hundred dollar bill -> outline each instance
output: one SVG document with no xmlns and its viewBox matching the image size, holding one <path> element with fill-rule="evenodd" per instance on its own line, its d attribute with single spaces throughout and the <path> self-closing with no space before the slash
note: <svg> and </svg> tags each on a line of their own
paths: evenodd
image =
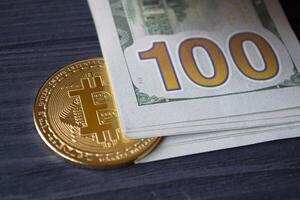
<svg viewBox="0 0 300 200">
<path fill-rule="evenodd" d="M 222 130 L 222 126 L 210 128 L 212 124 L 219 123 L 221 119 L 235 121 L 241 116 L 252 114 L 272 113 L 272 111 L 290 109 L 300 106 L 300 95 L 299 91 L 300 79 L 299 72 L 300 68 L 299 43 L 292 31 L 277 1 L 269 0 L 242 0 L 238 2 L 234 0 L 139 0 L 135 1 L 125 0 L 89 0 L 104 56 L 109 66 L 109 71 L 120 115 L 122 128 L 128 137 L 146 137 L 150 136 L 186 134 L 210 131 Z M 228 126 L 232 129 L 246 127 L 242 122 L 239 126 Z M 257 122 L 248 123 L 249 127 L 257 125 Z"/>
<path fill-rule="evenodd" d="M 207 152 L 249 145 L 270 141 L 288 138 L 300 137 L 300 123 L 291 123 L 291 124 L 269 127 L 264 127 L 254 128 L 246 130 L 237 130 L 225 131 L 220 133 L 198 134 L 188 135 L 182 136 L 174 136 L 164 137 L 162 141 L 158 147 L 149 155 L 144 158 L 140 160 L 135 161 L 135 163 L 143 163 L 178 157 L 188 155 Z"/>
</svg>

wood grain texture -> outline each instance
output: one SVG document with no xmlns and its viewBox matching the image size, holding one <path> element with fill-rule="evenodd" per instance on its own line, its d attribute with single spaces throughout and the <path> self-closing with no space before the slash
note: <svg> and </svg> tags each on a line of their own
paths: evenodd
<svg viewBox="0 0 300 200">
<path fill-rule="evenodd" d="M 86 1 L 82 0 L 18 0 L 10 1 L 0 0 L 0 199 L 105 199 L 141 199 L 145 200 L 178 199 L 207 199 L 211 200 L 220 199 L 300 199 L 300 139 L 290 139 L 207 153 L 140 165 L 131 166 L 110 170 L 100 170 L 84 169 L 69 163 L 54 154 L 42 141 L 36 131 L 33 123 L 32 114 L 33 102 L 38 89 L 47 77 L 62 66 L 73 61 L 101 55 L 101 53 L 92 19 Z M 291 0 L 283 0 L 285 9 L 287 10 L 294 28 L 299 37 L 299 4 Z"/>
</svg>

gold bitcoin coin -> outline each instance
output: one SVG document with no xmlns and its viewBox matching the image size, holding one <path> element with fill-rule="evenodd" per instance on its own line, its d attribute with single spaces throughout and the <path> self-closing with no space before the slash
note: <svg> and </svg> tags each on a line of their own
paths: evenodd
<svg viewBox="0 0 300 200">
<path fill-rule="evenodd" d="M 41 137 L 50 148 L 63 157 L 76 163 L 89 166 L 110 167 L 129 163 L 144 156 L 152 150 L 158 143 L 161 138 L 129 139 L 125 138 L 122 132 L 115 103 L 107 73 L 107 69 L 104 60 L 100 59 L 90 59 L 77 62 L 67 65 L 52 75 L 43 85 L 38 92 L 35 103 L 33 115 L 36 127 Z"/>
</svg>

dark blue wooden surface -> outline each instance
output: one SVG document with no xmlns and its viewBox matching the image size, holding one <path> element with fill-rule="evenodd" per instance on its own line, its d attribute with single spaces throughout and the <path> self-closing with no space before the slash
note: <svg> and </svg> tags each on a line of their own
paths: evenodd
<svg viewBox="0 0 300 200">
<path fill-rule="evenodd" d="M 218 199 L 300 199 L 300 139 L 290 139 L 219 151 L 140 165 L 131 166 L 110 170 L 98 170 L 84 169 L 69 163 L 54 154 L 40 139 L 34 127 L 32 116 L 32 107 L 37 90 L 48 76 L 62 66 L 73 61 L 101 55 L 100 49 L 92 19 L 86 1 L 82 0 L 0 0 L 0 199 L 139 199 L 150 200 L 171 199 L 207 199 L 211 200 Z M 299 33 L 299 4 L 291 0 L 283 2 L 297 33 Z"/>
</svg>

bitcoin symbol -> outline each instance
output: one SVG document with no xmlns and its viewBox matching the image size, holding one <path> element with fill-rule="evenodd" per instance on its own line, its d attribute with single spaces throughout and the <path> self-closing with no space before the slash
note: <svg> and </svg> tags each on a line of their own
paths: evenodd
<svg viewBox="0 0 300 200">
<path fill-rule="evenodd" d="M 89 78 L 85 78 L 81 79 L 81 83 L 82 87 L 81 89 L 69 91 L 69 96 L 71 97 L 75 96 L 79 96 L 80 98 L 82 109 L 84 113 L 86 124 L 87 125 L 79 129 L 82 136 L 89 135 L 95 133 L 97 138 L 96 138 L 98 142 L 105 142 L 105 132 L 108 132 L 109 137 L 110 140 L 111 135 L 109 134 L 115 131 L 112 126 L 111 122 L 100 122 L 97 111 L 100 110 L 107 109 L 108 107 L 105 98 L 102 99 L 96 103 L 94 100 L 94 94 L 99 92 L 104 91 L 104 87 L 102 81 L 100 77 L 93 77 L 94 88 L 91 86 L 91 82 Z"/>
<path fill-rule="evenodd" d="M 96 58 L 76 62 L 65 66 L 50 77 L 39 90 L 34 106 L 34 119 L 36 127 L 41 137 L 49 147 L 57 153 L 70 161 L 86 166 L 108 167 L 121 165 L 131 163 L 135 160 L 141 158 L 153 149 L 158 143 L 161 138 L 131 139 L 127 139 L 124 135 L 120 127 L 117 109 L 114 102 L 114 98 L 107 73 L 107 66 L 102 58 Z"/>
</svg>

